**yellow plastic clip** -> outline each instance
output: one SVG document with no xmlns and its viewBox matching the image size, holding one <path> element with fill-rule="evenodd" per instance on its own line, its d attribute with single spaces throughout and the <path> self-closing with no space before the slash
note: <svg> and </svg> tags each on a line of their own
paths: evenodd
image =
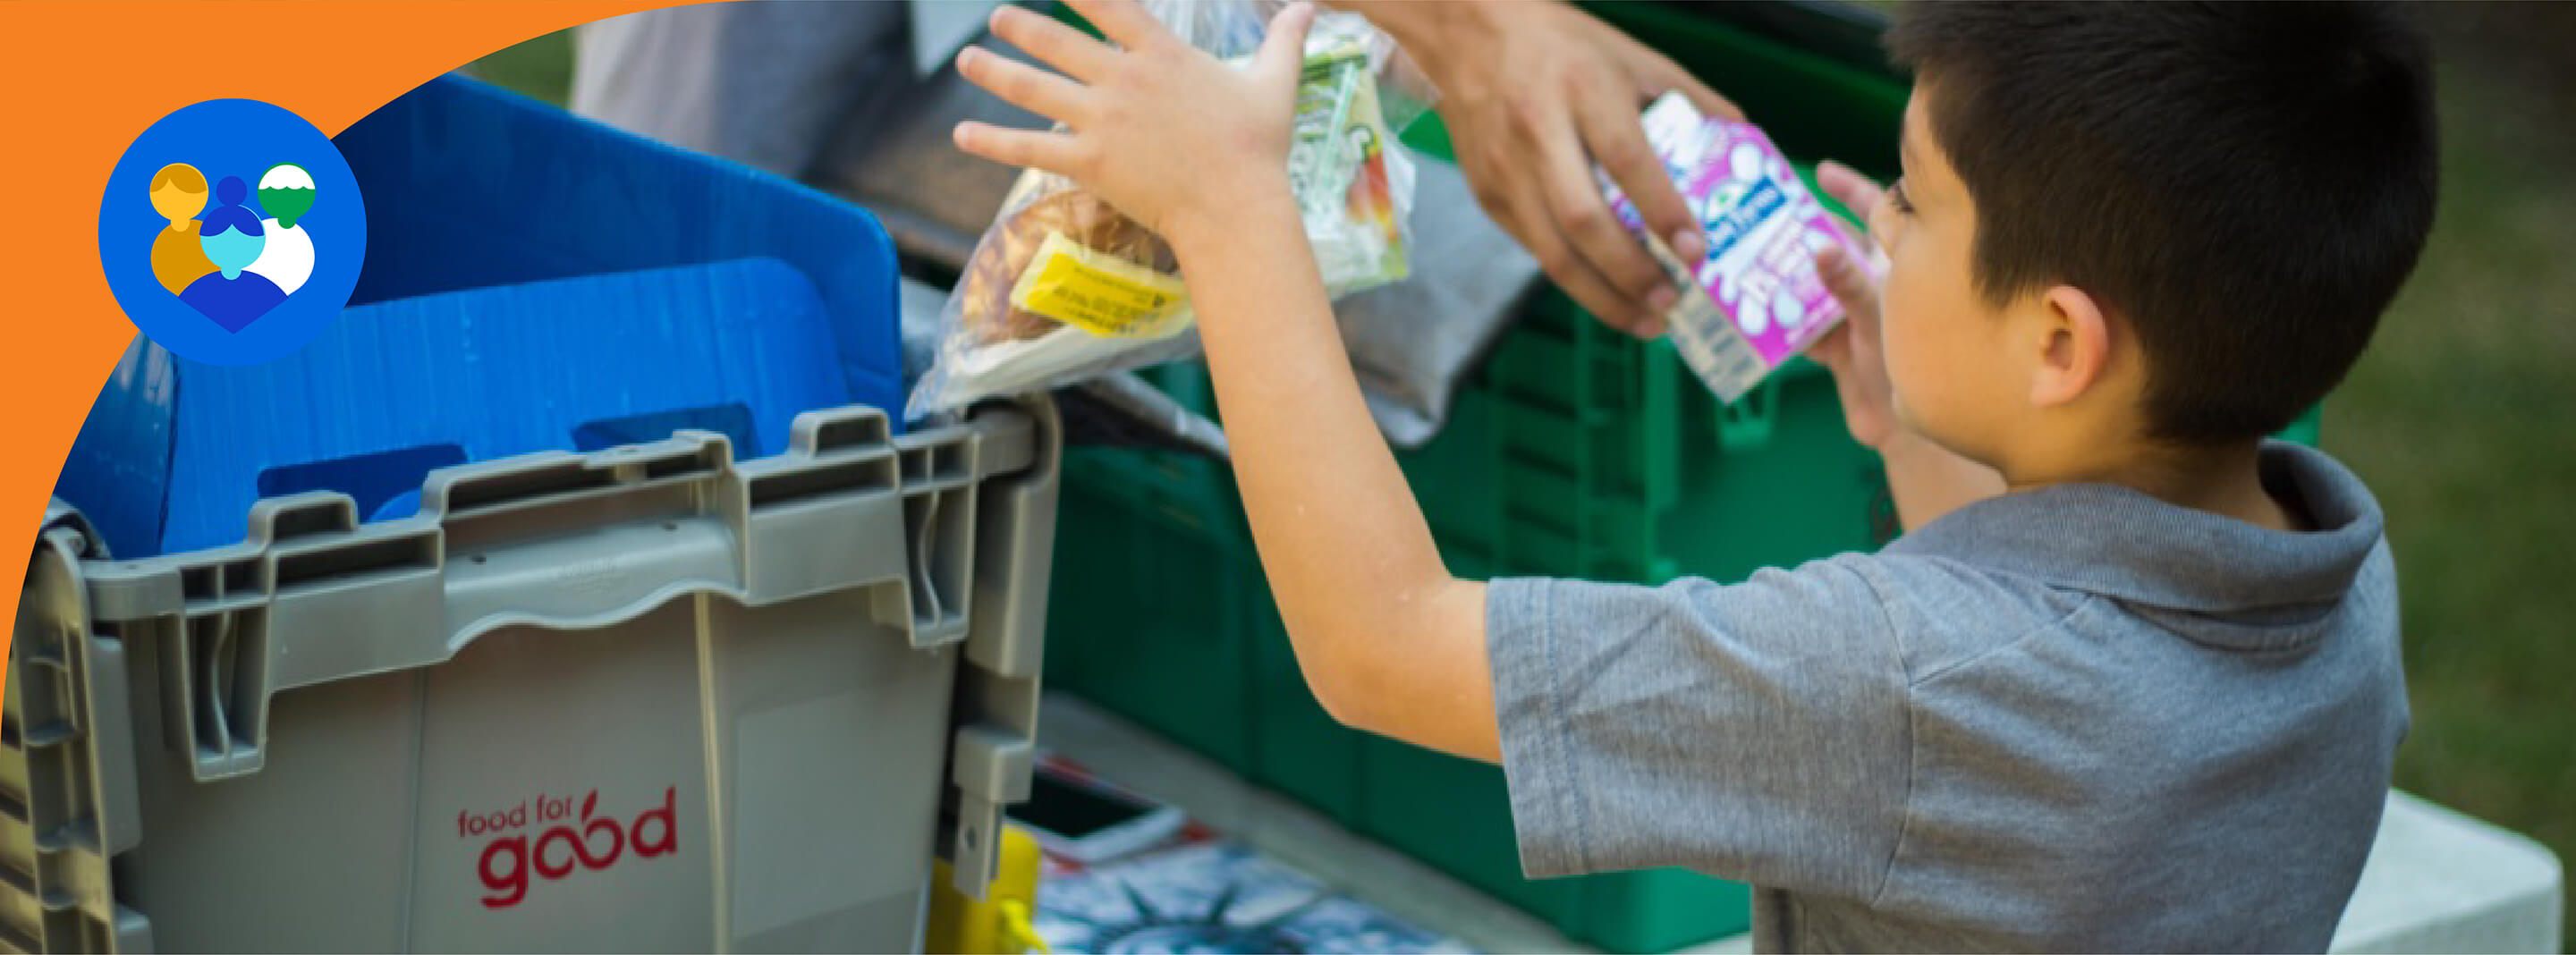
<svg viewBox="0 0 2576 955">
<path fill-rule="evenodd" d="M 1029 905 L 1016 900 L 1005 900 L 997 904 L 1002 921 L 1002 932 L 1025 951 L 1046 955 L 1051 955 L 1051 949 L 1032 923 Z"/>
<path fill-rule="evenodd" d="M 1015 955 L 1028 952 L 1047 953 L 1049 949 L 1031 921 L 1043 865 L 1043 852 L 1034 838 L 1018 827 L 1006 825 L 1003 829 L 998 870 L 982 902 L 969 898 L 952 887 L 952 866 L 944 861 L 935 863 L 930 909 L 924 935 L 924 951 L 936 955 Z"/>
</svg>

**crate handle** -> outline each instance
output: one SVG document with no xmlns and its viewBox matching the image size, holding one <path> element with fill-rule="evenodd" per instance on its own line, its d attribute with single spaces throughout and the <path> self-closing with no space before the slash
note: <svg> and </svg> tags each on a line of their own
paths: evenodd
<svg viewBox="0 0 2576 955">
<path fill-rule="evenodd" d="M 29 771 L 17 798 L 0 800 L 0 827 L 18 831 L 29 853 L 23 866 L 0 866 L 0 894 L 47 910 L 37 924 L 0 930 L 0 940 L 27 950 L 149 950 L 149 923 L 117 897 L 116 856 L 141 844 L 142 830 L 124 641 L 112 633 L 94 632 L 84 562 L 107 559 L 106 550 L 77 511 L 57 500 L 50 503 L 27 571 L 11 645 L 10 686 L 14 715 L 35 720 L 34 725 L 11 727 L 4 744 Z"/>
<path fill-rule="evenodd" d="M 838 408 L 806 411 L 796 416 L 791 425 L 789 453 L 810 457 L 856 449 L 864 450 L 884 447 L 893 443 L 890 421 L 882 410 L 865 405 L 851 405 Z"/>
<path fill-rule="evenodd" d="M 623 446 L 653 443 L 685 431 L 710 431 L 722 434 L 744 448 L 757 448 L 755 424 L 748 406 L 740 402 L 727 403 L 640 413 L 600 419 L 578 425 L 571 433 L 574 451 L 588 452 Z M 454 463 L 464 462 L 461 456 Z"/>
<path fill-rule="evenodd" d="M 435 443 L 267 468 L 258 475 L 256 485 L 259 496 L 264 499 L 315 491 L 343 492 L 355 500 L 358 513 L 371 520 L 405 516 L 396 502 L 407 501 L 417 509 L 417 490 L 430 471 L 464 463 L 469 459 L 462 446 L 454 443 Z"/>
<path fill-rule="evenodd" d="M 720 474 L 732 460 L 730 440 L 720 433 L 683 430 L 664 440 L 582 454 L 557 451 L 540 452 L 434 471 L 423 491 L 423 511 L 448 519 L 539 504 L 548 500 L 611 489 L 634 481 Z"/>
<path fill-rule="evenodd" d="M 920 619 L 933 622 L 944 619 L 946 615 L 934 571 L 934 558 L 939 526 L 937 518 L 942 494 L 934 493 L 925 496 L 919 528 L 916 533 L 911 580 L 916 589 L 916 597 L 925 604 Z"/>
</svg>

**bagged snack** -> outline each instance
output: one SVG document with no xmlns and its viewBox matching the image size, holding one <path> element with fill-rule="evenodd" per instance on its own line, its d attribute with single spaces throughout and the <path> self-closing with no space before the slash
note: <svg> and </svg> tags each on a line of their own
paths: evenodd
<svg viewBox="0 0 2576 955">
<path fill-rule="evenodd" d="M 1196 354 L 1195 315 L 1168 243 L 1067 178 L 1031 169 L 1022 175 L 976 248 L 942 314 L 934 361 L 911 395 L 908 418 L 961 407 L 978 399 L 1070 384 L 1089 377 Z M 1288 170 L 1307 235 L 1328 290 L 1335 297 L 1402 279 L 1409 273 L 1407 215 L 1414 173 L 1393 135 L 1423 110 L 1422 87 L 1389 39 L 1355 14 L 1319 15 L 1307 38 Z M 1256 50 L 1274 3 L 1246 0 L 1172 1 L 1148 6 L 1182 37 L 1221 57 L 1239 61 Z"/>
<path fill-rule="evenodd" d="M 1669 333 L 1686 363 L 1723 402 L 1739 399 L 1771 372 L 1830 331 L 1844 316 L 1812 266 L 1814 254 L 1838 243 L 1858 262 L 1871 262 L 1870 253 L 1840 228 L 1758 126 L 1701 116 L 1683 95 L 1669 92 L 1650 105 L 1643 117 L 1647 137 L 1705 231 L 1708 252 L 1700 263 L 1679 263 L 1660 237 L 1647 237 L 1650 247 L 1683 291 L 1666 316 Z M 1613 211 L 1633 232 L 1645 233 L 1632 201 L 1604 178 Z"/>
</svg>

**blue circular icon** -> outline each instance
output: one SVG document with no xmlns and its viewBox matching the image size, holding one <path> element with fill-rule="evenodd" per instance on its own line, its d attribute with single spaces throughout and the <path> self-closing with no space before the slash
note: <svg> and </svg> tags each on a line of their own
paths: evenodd
<svg viewBox="0 0 2576 955">
<path fill-rule="evenodd" d="M 106 278 L 121 307 L 143 333 L 181 358 L 214 365 L 254 365 L 287 355 L 318 336 L 345 308 L 360 275 L 366 241 L 363 199 L 348 165 L 331 141 L 306 120 L 280 107 L 254 100 L 226 99 L 197 103 L 175 111 L 147 128 L 117 161 L 100 209 L 99 247 Z"/>
</svg>

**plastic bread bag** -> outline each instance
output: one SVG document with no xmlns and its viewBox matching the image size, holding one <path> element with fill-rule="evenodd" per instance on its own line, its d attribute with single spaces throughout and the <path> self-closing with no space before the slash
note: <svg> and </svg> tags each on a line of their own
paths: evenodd
<svg viewBox="0 0 2576 955">
<path fill-rule="evenodd" d="M 1172 250 L 1164 240 L 1067 178 L 1032 169 L 1021 176 L 975 249 L 942 312 L 932 363 L 911 394 L 906 415 L 915 419 L 989 397 L 1053 388 L 1099 375 L 1192 356 L 1199 351 L 1194 314 Z M 1354 13 L 1319 14 L 1308 35 L 1288 171 L 1311 247 L 1329 292 L 1335 297 L 1404 279 L 1411 271 L 1408 225 L 1415 173 L 1394 135 L 1429 106 L 1428 88 L 1389 38 Z M 1240 62 L 1257 50 L 1276 0 L 1162 0 L 1147 7 L 1179 36 L 1223 59 Z"/>
</svg>

